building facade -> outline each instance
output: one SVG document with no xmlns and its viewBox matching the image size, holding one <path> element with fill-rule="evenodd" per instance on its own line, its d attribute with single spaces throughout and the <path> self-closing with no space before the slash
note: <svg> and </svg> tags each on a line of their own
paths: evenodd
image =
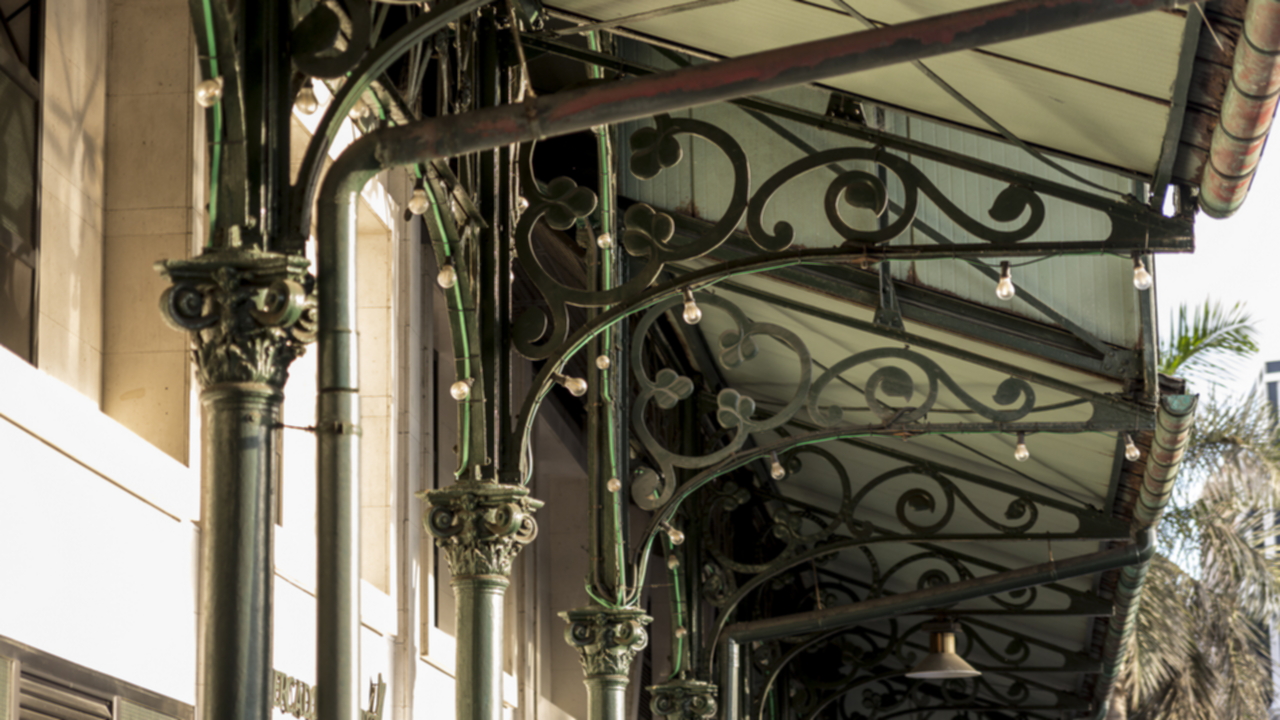
<svg viewBox="0 0 1280 720">
<path fill-rule="evenodd" d="M 1201 16 L 1173 8 L 1080 28 L 1028 2 L 1029 30 L 905 6 L 869 20 L 845 4 L 744 2 L 738 13 L 657 3 L 251 3 L 163 0 L 5 1 L 0 80 L 5 176 L 0 313 L 0 603 L 0 720 L 112 718 L 413 718 L 890 717 L 901 714 L 1079 717 L 1104 713 L 1161 509 L 1194 413 L 1194 398 L 1155 371 L 1154 255 L 1192 249 L 1197 191 L 1215 172 L 1207 150 L 1227 98 L 1194 81 L 1231 72 L 1231 51 L 1201 43 Z M 960 28 L 971 19 L 991 34 L 923 44 L 955 87 L 904 64 L 777 79 L 805 61 L 752 53 L 882 26 Z M 907 680 L 941 623 L 962 631 L 961 651 L 985 675 L 962 687 Z M 1239 30 L 1244 5 L 1210 3 L 1211 22 Z M 1120 37 L 1139 38 L 1151 52 L 1120 73 Z"/>
</svg>

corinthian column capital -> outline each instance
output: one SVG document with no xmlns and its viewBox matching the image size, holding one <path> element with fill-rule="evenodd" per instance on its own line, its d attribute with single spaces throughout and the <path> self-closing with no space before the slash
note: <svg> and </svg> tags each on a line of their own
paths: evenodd
<svg viewBox="0 0 1280 720">
<path fill-rule="evenodd" d="M 156 268 L 174 283 L 162 295 L 160 303 L 163 317 L 175 329 L 192 333 L 199 379 L 204 388 L 226 383 L 263 383 L 282 390 L 290 363 L 304 352 L 304 345 L 315 340 L 316 312 L 307 271 L 309 261 L 304 257 L 235 247 L 211 252 L 189 260 L 170 260 L 157 263 Z"/>
</svg>

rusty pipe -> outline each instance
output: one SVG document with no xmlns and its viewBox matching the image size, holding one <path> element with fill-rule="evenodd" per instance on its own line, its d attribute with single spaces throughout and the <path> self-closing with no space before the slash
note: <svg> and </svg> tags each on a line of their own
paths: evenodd
<svg viewBox="0 0 1280 720">
<path fill-rule="evenodd" d="M 1280 0 L 1248 0 L 1242 33 L 1235 50 L 1231 80 L 1225 93 L 1218 123 L 1212 134 L 1209 158 L 1201 181 L 1200 206 L 1210 217 L 1225 218 L 1237 211 L 1245 200 L 1270 129 L 1280 95 Z"/>
</svg>

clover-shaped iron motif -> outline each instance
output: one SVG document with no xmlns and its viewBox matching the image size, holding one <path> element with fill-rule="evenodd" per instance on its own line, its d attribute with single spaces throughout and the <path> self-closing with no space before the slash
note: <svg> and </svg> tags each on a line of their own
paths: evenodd
<svg viewBox="0 0 1280 720">
<path fill-rule="evenodd" d="M 572 227 L 578 218 L 585 217 L 595 210 L 597 199 L 595 193 L 588 188 L 580 187 L 571 178 L 559 177 L 547 184 L 546 201 L 552 205 L 545 211 L 544 218 L 552 228 L 563 230 Z"/>
<path fill-rule="evenodd" d="M 639 203 L 629 207 L 624 216 L 624 229 L 622 237 L 623 246 L 631 256 L 644 257 L 650 255 L 650 248 L 667 243 L 674 234 L 675 226 L 671 216 L 654 210 L 650 205 Z"/>
<path fill-rule="evenodd" d="M 717 396 L 718 407 L 716 417 L 721 426 L 727 429 L 745 425 L 751 418 L 755 410 L 755 404 L 754 400 L 731 389 L 724 389 Z"/>
<path fill-rule="evenodd" d="M 694 388 L 693 382 L 687 377 L 683 376 L 668 368 L 664 368 L 657 373 L 655 381 L 654 397 L 658 406 L 664 409 L 671 409 L 680 401 L 687 398 L 691 395 Z"/>
<path fill-rule="evenodd" d="M 745 362 L 754 358 L 758 353 L 758 347 L 751 337 L 740 333 L 735 330 L 727 330 L 720 335 L 718 340 L 722 349 L 719 354 L 721 363 L 727 368 L 735 368 Z"/>
<path fill-rule="evenodd" d="M 630 139 L 632 150 L 629 165 L 632 174 L 638 178 L 646 180 L 654 177 L 660 173 L 662 169 L 672 167 L 682 159 L 682 149 L 678 140 L 667 131 L 646 127 L 633 132 Z"/>
</svg>

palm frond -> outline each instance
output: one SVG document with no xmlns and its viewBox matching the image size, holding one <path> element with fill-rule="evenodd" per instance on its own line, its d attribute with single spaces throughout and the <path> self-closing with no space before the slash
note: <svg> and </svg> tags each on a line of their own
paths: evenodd
<svg viewBox="0 0 1280 720">
<path fill-rule="evenodd" d="M 1233 376 L 1240 363 L 1258 352 L 1256 329 L 1252 317 L 1240 302 L 1227 309 L 1217 302 L 1207 301 L 1192 312 L 1186 305 L 1181 305 L 1171 319 L 1164 341 L 1160 345 L 1160 372 L 1169 375 L 1178 375 L 1214 386 Z"/>
</svg>

